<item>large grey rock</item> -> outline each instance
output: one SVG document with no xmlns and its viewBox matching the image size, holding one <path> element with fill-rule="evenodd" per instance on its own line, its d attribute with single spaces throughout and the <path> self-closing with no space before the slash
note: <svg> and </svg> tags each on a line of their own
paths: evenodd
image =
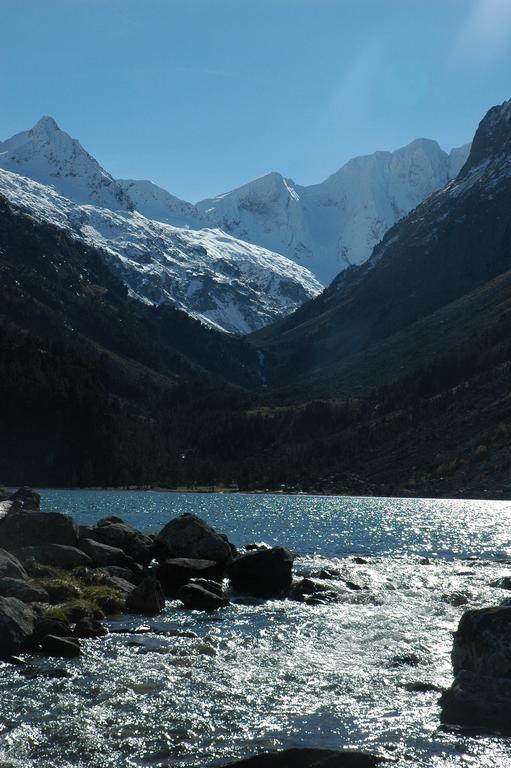
<svg viewBox="0 0 511 768">
<path fill-rule="evenodd" d="M 227 564 L 232 558 L 232 552 L 231 547 L 226 537 L 218 533 L 202 519 L 192 514 L 187 513 L 170 521 L 158 534 L 154 542 L 153 549 L 155 555 L 160 561 L 172 558 L 189 558 L 211 560 L 221 564 Z"/>
<path fill-rule="evenodd" d="M 137 613 L 145 615 L 155 615 L 161 612 L 165 607 L 165 598 L 160 581 L 156 577 L 151 575 L 143 579 L 139 585 L 128 595 L 126 603 L 126 611 L 133 613 Z"/>
<path fill-rule="evenodd" d="M 13 597 L 25 603 L 40 602 L 48 602 L 49 598 L 48 594 L 45 589 L 39 586 L 20 579 L 9 577 L 4 577 L 0 579 L 0 596 L 7 597 Z"/>
<path fill-rule="evenodd" d="M 134 561 L 120 549 L 94 540 L 85 538 L 80 540 L 78 547 L 90 557 L 95 566 L 100 567 L 115 565 L 130 568 Z"/>
<path fill-rule="evenodd" d="M 194 578 L 217 579 L 222 577 L 223 569 L 214 560 L 210 560 L 189 558 L 170 558 L 161 563 L 155 570 L 156 575 L 162 585 L 164 593 L 169 596 L 177 596 L 180 588 Z"/>
<path fill-rule="evenodd" d="M 441 718 L 444 723 L 474 728 L 487 728 L 511 732 L 511 607 L 506 606 L 467 611 L 462 617 L 454 637 L 452 656 L 453 669 L 455 677 L 453 684 L 441 697 L 442 711 Z"/>
<path fill-rule="evenodd" d="M 118 518 L 114 517 L 99 521 L 96 526 L 87 528 L 84 532 L 85 537 L 122 550 L 134 561 L 144 566 L 149 564 L 152 558 L 152 539 Z"/>
<path fill-rule="evenodd" d="M 63 569 L 69 569 L 82 566 L 87 567 L 92 566 L 92 561 L 86 553 L 76 547 L 57 544 L 43 544 L 45 545 L 25 547 L 19 549 L 15 549 L 13 553 L 25 564 L 33 561 L 45 565 L 49 565 Z"/>
<path fill-rule="evenodd" d="M 229 764 L 225 768 L 376 768 L 384 761 L 376 756 L 360 752 L 350 751 L 340 751 L 321 749 L 299 748 L 293 748 L 279 752 L 262 754 Z"/>
<path fill-rule="evenodd" d="M 229 605 L 229 600 L 225 596 L 217 594 L 208 590 L 196 583 L 189 583 L 180 588 L 179 597 L 185 608 L 192 610 L 203 610 L 208 611 L 220 609 Z"/>
<path fill-rule="evenodd" d="M 12 554 L 3 549 L 0 549 L 0 578 L 6 577 L 11 577 L 21 579 L 27 579 L 28 575 L 20 561 Z"/>
<path fill-rule="evenodd" d="M 238 557 L 233 561 L 228 570 L 228 574 L 232 587 L 238 592 L 259 597 L 270 597 L 282 595 L 288 590 L 292 583 L 292 568 L 294 556 L 289 550 L 279 547 L 270 549 L 252 551 Z"/>
<path fill-rule="evenodd" d="M 0 658 L 7 658 L 18 653 L 21 649 L 23 645 L 33 633 L 35 618 L 35 614 L 27 605 L 15 598 L 11 597 L 0 597 Z"/>
<path fill-rule="evenodd" d="M 70 516 L 55 512 L 27 511 L 23 510 L 17 511 L 12 511 L 0 519 L 0 545 L 9 551 L 29 546 L 40 546 L 44 544 L 57 544 L 69 546 L 76 546 L 78 539 L 78 527 Z"/>
</svg>

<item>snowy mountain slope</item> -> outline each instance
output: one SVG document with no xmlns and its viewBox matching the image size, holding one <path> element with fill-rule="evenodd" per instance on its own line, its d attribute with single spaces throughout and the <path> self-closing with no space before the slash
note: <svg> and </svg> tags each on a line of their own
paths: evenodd
<svg viewBox="0 0 511 768">
<path fill-rule="evenodd" d="M 102 206 L 114 209 L 131 210 L 134 206 L 124 189 L 81 145 L 78 141 L 60 129 L 53 118 L 46 116 L 40 119 L 32 129 L 18 133 L 6 141 L 0 142 L 0 167 L 25 176 L 46 185 L 52 185 L 61 194 L 78 203 Z"/>
<path fill-rule="evenodd" d="M 311 270 L 324 286 L 349 265 L 363 263 L 389 228 L 431 194 L 457 175 L 468 155 L 469 145 L 445 153 L 435 141 L 420 139 L 394 152 L 377 152 L 371 155 L 354 158 L 322 183 L 306 187 L 298 185 L 276 173 L 271 173 L 230 192 L 194 205 L 178 198 L 148 180 L 116 180 L 75 140 L 62 131 L 51 117 L 43 117 L 33 128 L 0 143 L 0 167 L 52 186 L 61 194 L 77 203 L 106 207 L 115 210 L 136 210 L 148 218 L 188 229 L 219 228 L 235 237 L 276 252 Z"/>
<path fill-rule="evenodd" d="M 276 173 L 272 173 L 225 194 L 199 202 L 196 207 L 206 215 L 211 223 L 236 236 L 283 254 L 308 268 L 325 284 L 349 265 L 362 263 L 369 258 L 373 248 L 392 225 L 457 174 L 469 154 L 469 145 L 452 150 L 450 155 L 443 151 L 435 141 L 420 139 L 394 152 L 377 152 L 371 155 L 354 158 L 322 183 L 306 187 L 300 186 Z"/>
<path fill-rule="evenodd" d="M 75 237 L 98 248 L 108 263 L 127 285 L 132 295 L 148 303 L 158 304 L 168 302 L 211 325 L 230 332 L 247 333 L 291 312 L 304 302 L 321 291 L 321 286 L 311 273 L 283 257 L 239 240 L 218 230 L 186 230 L 148 219 L 136 211 L 78 204 L 61 195 L 53 188 L 12 172 L 0 169 L 0 194 L 38 220 L 49 222 L 69 232 Z"/>
<path fill-rule="evenodd" d="M 148 180 L 118 180 L 117 182 L 129 197 L 138 211 L 148 218 L 164 222 L 175 226 L 197 228 L 210 227 L 211 223 L 199 211 L 194 205 L 180 199 Z"/>
</svg>

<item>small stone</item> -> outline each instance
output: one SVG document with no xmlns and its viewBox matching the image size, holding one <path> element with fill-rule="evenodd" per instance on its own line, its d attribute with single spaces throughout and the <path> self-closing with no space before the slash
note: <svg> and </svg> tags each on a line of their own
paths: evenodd
<svg viewBox="0 0 511 768">
<path fill-rule="evenodd" d="M 108 634 L 108 629 L 97 620 L 90 617 L 81 618 L 76 624 L 73 633 L 76 638 L 95 638 L 102 637 Z"/>
</svg>

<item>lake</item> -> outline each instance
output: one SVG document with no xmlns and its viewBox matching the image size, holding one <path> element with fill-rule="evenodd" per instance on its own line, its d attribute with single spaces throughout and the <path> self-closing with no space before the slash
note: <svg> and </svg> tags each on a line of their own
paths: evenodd
<svg viewBox="0 0 511 768">
<path fill-rule="evenodd" d="M 28 679 L 7 664 L 0 667 L 0 768 L 132 768 L 144 766 L 214 767 L 262 750 L 298 745 L 366 749 L 393 759 L 398 768 L 432 766 L 507 768 L 511 763 L 511 742 L 494 736 L 471 737 L 439 728 L 438 691 L 412 691 L 416 682 L 445 687 L 451 682 L 450 652 L 453 632 L 465 608 L 496 604 L 510 594 L 489 586 L 492 580 L 511 573 L 511 504 L 504 502 L 253 495 L 43 490 L 43 509 L 68 512 L 84 525 L 114 514 L 145 531 L 158 531 L 170 518 L 187 511 L 200 515 L 239 546 L 255 540 L 287 546 L 296 552 L 295 573 L 306 576 L 323 567 L 335 568 L 364 589 L 343 594 L 341 603 L 313 607 L 290 601 L 237 600 L 215 615 L 186 612 L 174 601 L 151 623 L 162 629 L 191 629 L 196 638 L 118 634 L 85 643 L 82 658 L 64 662 L 70 677 Z M 113 627 L 139 626 L 148 623 L 138 616 L 110 621 Z M 62 660 L 41 658 L 32 662 L 44 670 L 63 666 Z M 462 594 L 468 605 L 456 607 Z"/>
</svg>

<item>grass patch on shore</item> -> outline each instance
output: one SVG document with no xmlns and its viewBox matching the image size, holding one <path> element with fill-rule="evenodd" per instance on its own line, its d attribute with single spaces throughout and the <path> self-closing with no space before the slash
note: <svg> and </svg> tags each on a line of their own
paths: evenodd
<svg viewBox="0 0 511 768">
<path fill-rule="evenodd" d="M 39 604 L 42 616 L 63 619 L 73 624 L 83 618 L 88 617 L 99 619 L 105 618 L 105 614 L 94 600 L 78 599 L 57 605 Z"/>
<path fill-rule="evenodd" d="M 108 584 L 90 583 L 98 578 L 97 574 L 93 576 L 88 569 L 81 567 L 68 571 L 52 566 L 35 563 L 29 570 L 34 582 L 45 588 L 49 594 L 53 604 L 38 604 L 43 615 L 64 619 L 73 622 L 85 617 L 90 617 L 98 619 L 110 615 L 118 615 L 125 610 L 126 596 L 122 591 Z"/>
</svg>

